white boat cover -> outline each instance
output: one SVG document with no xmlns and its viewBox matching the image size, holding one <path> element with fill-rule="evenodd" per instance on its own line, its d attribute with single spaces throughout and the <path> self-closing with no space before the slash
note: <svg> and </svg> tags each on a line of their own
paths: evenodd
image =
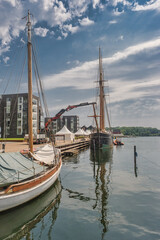
<svg viewBox="0 0 160 240">
<path fill-rule="evenodd" d="M 0 187 L 9 185 L 16 182 L 29 178 L 43 171 L 44 169 L 44 167 L 36 163 L 29 158 L 25 157 L 25 156 L 18 152 L 10 153 L 1 153 L 0 156 Z"/>
<path fill-rule="evenodd" d="M 32 154 L 31 152 L 32 157 L 36 160 L 42 163 L 44 163 L 48 165 L 55 164 L 56 157 L 58 159 L 60 155 L 60 151 L 61 150 L 57 149 L 51 145 L 47 144 L 45 146 L 40 148 L 34 153 Z"/>
</svg>

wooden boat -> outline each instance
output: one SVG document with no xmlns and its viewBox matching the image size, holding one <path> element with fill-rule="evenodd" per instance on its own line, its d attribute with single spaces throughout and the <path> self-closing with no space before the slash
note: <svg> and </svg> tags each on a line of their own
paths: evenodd
<svg viewBox="0 0 160 240">
<path fill-rule="evenodd" d="M 11 209 L 8 211 L 2 212 L 0 215 L 0 224 L 1 228 L 0 235 L 0 239 L 21 239 L 26 237 L 27 233 L 28 233 L 32 231 L 32 239 L 36 238 L 34 230 L 33 230 L 39 222 L 44 221 L 42 220 L 51 210 L 52 214 L 52 221 L 48 224 L 46 226 L 47 231 L 46 235 L 50 233 L 47 232 L 51 229 L 50 228 L 49 226 L 53 225 L 56 220 L 58 213 L 58 212 L 61 196 L 62 187 L 60 182 L 57 178 L 57 180 L 54 185 L 50 188 L 43 194 L 42 194 L 37 198 L 33 200 L 28 203 L 22 205 L 17 208 Z"/>
<path fill-rule="evenodd" d="M 102 61 L 101 50 L 99 47 L 99 82 L 98 80 L 99 86 L 99 97 L 100 109 L 100 113 L 101 114 L 97 115 L 95 110 L 95 106 L 93 104 L 94 116 L 91 117 L 94 117 L 96 124 L 96 131 L 90 134 L 91 141 L 91 149 L 98 149 L 102 148 L 111 147 L 112 145 L 112 136 L 110 122 L 109 117 L 106 100 L 105 98 L 104 87 L 103 70 L 102 65 Z M 110 131 L 106 131 L 105 126 L 105 108 L 106 106 L 106 110 L 109 127 Z M 99 117 L 100 121 L 99 127 L 98 124 L 97 117 Z"/>
<path fill-rule="evenodd" d="M 29 154 L 26 156 L 20 153 L 1 153 L 0 156 L 1 171 L 0 178 L 0 212 L 16 207 L 35 198 L 47 190 L 57 179 L 60 173 L 62 162 L 61 157 L 60 150 L 53 148 L 55 147 L 51 145 L 41 148 L 38 152 L 33 152 L 33 141 L 32 118 L 32 60 L 31 62 L 32 54 L 31 31 L 30 13 L 28 10 L 28 20 L 27 24 L 28 28 L 28 112 L 29 134 Z M 12 167 L 16 165 L 18 169 Z"/>
</svg>

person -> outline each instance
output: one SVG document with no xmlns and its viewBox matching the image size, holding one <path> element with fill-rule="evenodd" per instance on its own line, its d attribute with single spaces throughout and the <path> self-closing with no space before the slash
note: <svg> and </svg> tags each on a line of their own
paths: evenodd
<svg viewBox="0 0 160 240">
<path fill-rule="evenodd" d="M 2 153 L 5 153 L 5 142 L 2 142 Z"/>
</svg>

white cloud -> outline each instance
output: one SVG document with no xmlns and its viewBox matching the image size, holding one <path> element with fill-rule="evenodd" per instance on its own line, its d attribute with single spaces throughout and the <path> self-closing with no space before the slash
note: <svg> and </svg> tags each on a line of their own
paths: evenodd
<svg viewBox="0 0 160 240">
<path fill-rule="evenodd" d="M 93 82 L 96 78 L 98 67 L 98 59 L 93 61 L 87 62 L 57 74 L 46 76 L 43 80 L 45 84 L 45 88 L 48 89 L 59 87 L 71 87 L 77 89 L 89 89 L 93 88 Z M 160 87 L 160 80 L 159 76 L 155 73 L 154 75 L 145 77 L 144 79 L 137 80 L 137 78 L 130 81 L 125 79 L 125 85 L 123 77 L 119 76 L 113 79 L 113 77 L 109 83 L 111 90 L 112 88 L 112 93 L 111 102 L 113 103 L 119 101 L 123 101 L 131 99 L 137 99 L 140 97 L 146 97 L 150 95 L 154 96 L 154 89 L 151 87 Z M 107 58 L 103 58 L 103 67 L 108 69 L 111 64 L 113 70 L 113 64 L 118 62 L 118 60 L 120 65 L 120 61 L 130 57 L 130 56 L 139 54 L 145 52 L 145 54 L 149 53 L 155 48 L 160 47 L 160 38 L 150 41 L 146 42 L 129 47 L 120 52 L 115 53 L 113 56 Z M 129 68 L 126 67 L 125 70 L 129 75 Z"/>
<path fill-rule="evenodd" d="M 124 36 L 122 35 L 120 36 L 119 36 L 118 40 L 124 40 Z"/>
<path fill-rule="evenodd" d="M 100 0 L 93 0 L 93 8 L 95 8 L 100 4 Z"/>
<path fill-rule="evenodd" d="M 7 61 L 8 62 L 10 58 L 8 57 L 4 57 L 3 60 L 7 65 Z"/>
<path fill-rule="evenodd" d="M 126 48 L 123 52 L 119 52 L 115 53 L 112 57 L 105 60 L 106 62 L 110 62 L 110 63 L 112 62 L 119 61 L 119 60 L 127 58 L 128 56 L 138 54 L 140 52 L 147 50 L 153 49 L 157 47 L 160 47 L 160 38 L 158 38 L 156 39 L 142 43 Z"/>
<path fill-rule="evenodd" d="M 14 8 L 18 3 L 19 5 L 19 1 L 17 0 L 6 0 L 6 2 L 10 3 Z"/>
<path fill-rule="evenodd" d="M 152 10 L 156 10 L 160 11 L 160 1 L 158 0 L 152 0 L 148 1 L 146 4 L 142 5 L 139 5 L 136 1 L 133 8 L 131 9 L 134 11 L 143 11 Z"/>
<path fill-rule="evenodd" d="M 85 13 L 87 9 L 89 4 L 90 4 L 90 0 L 72 0 L 68 1 L 70 12 L 71 10 L 72 16 L 76 16 L 80 17 L 81 16 Z"/>
<path fill-rule="evenodd" d="M 67 24 L 69 25 L 64 25 L 63 28 L 65 31 L 68 31 L 74 34 L 75 33 L 79 30 L 79 27 L 77 26 L 72 26 L 72 24 Z"/>
<path fill-rule="evenodd" d="M 123 11 L 119 11 L 117 7 L 116 9 L 113 10 L 113 14 L 116 16 L 118 16 L 124 13 L 124 9 Z"/>
<path fill-rule="evenodd" d="M 87 18 L 83 18 L 82 20 L 79 20 L 81 26 L 88 26 L 94 24 L 94 21 L 90 20 L 87 16 Z"/>
<path fill-rule="evenodd" d="M 39 27 L 34 29 L 36 35 L 43 37 L 47 37 L 46 36 L 49 30 L 45 28 Z"/>
<path fill-rule="evenodd" d="M 125 5 L 130 6 L 131 4 L 129 1 L 125 0 L 111 0 L 108 2 L 114 6 L 117 6 L 119 2 L 120 3 L 123 4 L 125 7 Z"/>
<path fill-rule="evenodd" d="M 116 20 L 113 20 L 109 21 L 109 24 L 116 24 L 118 22 Z"/>
<path fill-rule="evenodd" d="M 9 51 L 10 47 L 8 46 L 4 46 L 0 47 L 0 55 L 2 55 L 4 53 Z"/>
</svg>

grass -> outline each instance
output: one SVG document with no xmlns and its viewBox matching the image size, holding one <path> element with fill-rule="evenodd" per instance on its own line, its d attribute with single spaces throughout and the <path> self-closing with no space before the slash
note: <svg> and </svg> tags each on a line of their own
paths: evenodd
<svg viewBox="0 0 160 240">
<path fill-rule="evenodd" d="M 24 138 L 0 138 L 0 141 L 24 141 Z"/>
</svg>

